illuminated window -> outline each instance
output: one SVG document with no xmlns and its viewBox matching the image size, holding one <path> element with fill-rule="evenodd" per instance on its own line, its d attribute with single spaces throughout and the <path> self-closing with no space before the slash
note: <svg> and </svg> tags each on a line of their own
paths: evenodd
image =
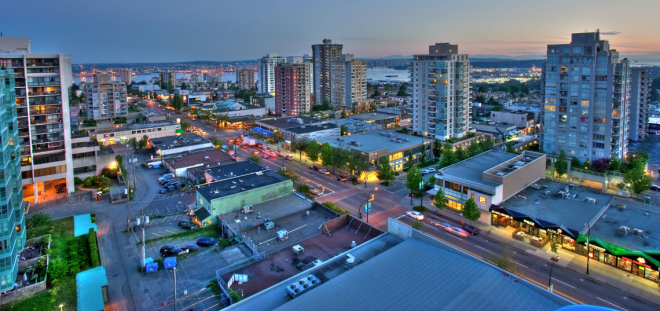
<svg viewBox="0 0 660 311">
<path fill-rule="evenodd" d="M 545 110 L 548 111 L 556 111 L 556 106 L 552 105 L 545 105 Z"/>
<path fill-rule="evenodd" d="M 484 197 L 479 197 L 479 202 L 483 204 L 486 204 L 486 198 Z"/>
</svg>

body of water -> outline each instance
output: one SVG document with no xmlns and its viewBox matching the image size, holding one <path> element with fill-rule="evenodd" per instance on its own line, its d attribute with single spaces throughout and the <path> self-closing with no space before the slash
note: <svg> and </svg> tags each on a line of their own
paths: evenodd
<svg viewBox="0 0 660 311">
<path fill-rule="evenodd" d="M 160 76 L 158 74 L 149 74 L 145 75 L 136 75 L 132 78 L 134 82 L 149 81 L 154 77 Z M 236 72 L 228 72 L 222 72 L 222 81 L 231 82 L 236 81 Z M 86 82 L 91 82 L 93 78 L 73 78 L 73 82 L 77 84 L 83 82 L 82 79 L 86 79 Z M 191 74 L 184 74 L 176 73 L 177 79 L 184 78 L 189 78 Z M 121 81 L 121 76 L 112 76 L 113 81 Z M 256 79 L 256 72 L 255 77 Z"/>
</svg>

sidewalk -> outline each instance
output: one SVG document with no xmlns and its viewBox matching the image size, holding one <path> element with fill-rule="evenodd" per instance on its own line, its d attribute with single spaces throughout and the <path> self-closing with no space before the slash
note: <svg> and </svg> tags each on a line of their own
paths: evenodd
<svg viewBox="0 0 660 311">
<path fill-rule="evenodd" d="M 548 261 L 551 257 L 559 255 L 560 259 L 557 265 L 582 274 L 584 278 L 610 285 L 627 293 L 647 300 L 660 305 L 660 293 L 658 290 L 658 283 L 631 274 L 624 270 L 619 269 L 592 259 L 590 260 L 589 275 L 586 274 L 587 257 L 578 254 L 570 251 L 559 248 L 558 254 L 554 254 L 550 249 L 549 243 L 542 248 L 535 247 L 523 241 L 516 240 L 511 237 L 511 233 L 505 230 L 480 221 L 476 221 L 471 224 L 480 229 L 482 236 L 492 241 L 508 244 L 520 252 L 524 252 Z M 466 220 L 461 215 L 447 210 L 440 212 L 440 217 L 446 218 L 459 223 Z M 430 203 L 430 199 L 425 199 L 424 205 L 431 210 L 436 211 L 438 210 Z M 411 208 L 410 202 L 409 198 L 403 198 L 401 202 L 404 207 Z M 419 204 L 419 200 L 416 200 L 415 205 Z"/>
</svg>

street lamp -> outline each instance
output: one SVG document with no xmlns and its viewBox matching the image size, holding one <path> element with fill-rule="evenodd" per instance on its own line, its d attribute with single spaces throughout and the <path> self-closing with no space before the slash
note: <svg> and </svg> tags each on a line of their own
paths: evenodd
<svg viewBox="0 0 660 311">
<path fill-rule="evenodd" d="M 587 263 L 586 274 L 589 274 L 589 266 L 591 253 L 590 250 L 590 228 L 589 223 L 585 223 L 585 224 L 588 228 L 588 234 L 586 246 L 587 246 Z"/>
<path fill-rule="evenodd" d="M 61 303 L 58 307 L 60 308 L 60 311 L 62 311 L 64 305 L 62 304 Z"/>
<path fill-rule="evenodd" d="M 373 201 L 374 199 L 372 195 L 373 195 L 373 192 L 378 190 L 377 186 L 374 190 L 370 191 L 365 202 L 361 203 L 359 207 L 360 209 L 364 204 L 365 210 L 366 215 L 367 213 L 367 223 L 369 222 L 368 220 L 368 216 L 371 209 L 370 201 Z M 359 208 L 358 211 L 359 212 L 360 212 Z"/>
<path fill-rule="evenodd" d="M 548 289 L 549 287 L 550 292 L 553 292 L 553 287 L 551 283 L 552 275 L 552 273 L 554 266 L 555 263 L 558 262 L 559 258 L 559 256 L 555 256 L 550 258 L 550 259 L 552 262 L 552 263 L 549 275 L 549 284 Z"/>
</svg>

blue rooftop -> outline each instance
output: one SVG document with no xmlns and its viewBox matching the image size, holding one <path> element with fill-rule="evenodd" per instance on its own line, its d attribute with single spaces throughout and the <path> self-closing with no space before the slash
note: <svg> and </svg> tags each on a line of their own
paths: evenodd
<svg viewBox="0 0 660 311">
<path fill-rule="evenodd" d="M 97 224 L 93 223 L 92 223 L 90 214 L 84 214 L 82 215 L 75 215 L 74 218 L 74 236 L 76 237 L 90 233 L 89 232 L 89 228 L 94 228 L 94 232 L 98 232 Z"/>
<path fill-rule="evenodd" d="M 102 265 L 79 273 L 76 276 L 77 292 L 77 310 L 82 311 L 100 311 L 105 309 L 104 297 L 102 288 L 108 285 L 106 270 Z"/>
</svg>

